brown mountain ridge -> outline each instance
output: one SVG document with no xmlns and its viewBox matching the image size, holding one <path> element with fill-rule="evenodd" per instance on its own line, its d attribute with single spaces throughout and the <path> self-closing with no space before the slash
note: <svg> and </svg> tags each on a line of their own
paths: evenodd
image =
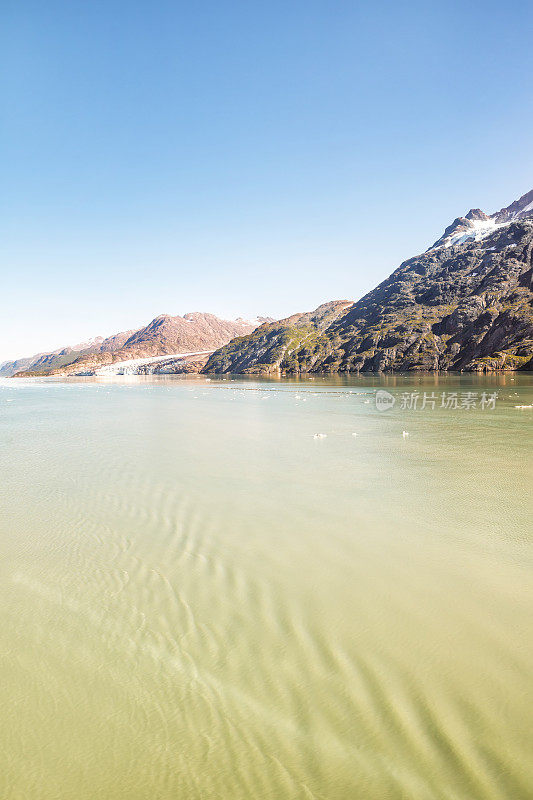
<svg viewBox="0 0 533 800">
<path fill-rule="evenodd" d="M 102 366 L 135 359 L 202 351 L 213 351 L 237 336 L 248 334 L 263 322 L 270 322 L 271 318 L 262 318 L 252 321 L 240 319 L 229 321 L 208 313 L 194 312 L 179 316 L 163 314 L 155 318 L 147 325 L 137 330 L 122 332 L 103 339 L 99 337 L 83 346 L 69 347 L 54 352 L 12 362 L 5 362 L 0 368 L 0 377 L 12 376 L 87 374 Z"/>
</svg>

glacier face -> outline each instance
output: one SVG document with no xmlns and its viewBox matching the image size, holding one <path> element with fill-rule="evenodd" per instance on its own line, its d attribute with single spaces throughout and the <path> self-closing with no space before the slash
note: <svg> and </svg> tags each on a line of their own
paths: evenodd
<svg viewBox="0 0 533 800">
<path fill-rule="evenodd" d="M 213 350 L 182 353 L 177 353 L 129 360 L 106 365 L 95 369 L 91 374 L 99 376 L 147 374 L 160 373 L 169 373 L 173 372 L 172 365 L 177 361 L 184 362 L 192 358 L 211 354 Z"/>
</svg>

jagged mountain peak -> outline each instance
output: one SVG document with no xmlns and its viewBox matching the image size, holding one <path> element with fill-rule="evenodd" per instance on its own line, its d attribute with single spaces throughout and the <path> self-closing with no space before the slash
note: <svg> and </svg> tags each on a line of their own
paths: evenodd
<svg viewBox="0 0 533 800">
<path fill-rule="evenodd" d="M 466 219 L 470 221 L 480 220 L 485 221 L 489 219 L 489 216 L 479 208 L 471 209 L 466 215 Z"/>
<path fill-rule="evenodd" d="M 469 240 L 477 241 L 483 239 L 498 227 L 529 217 L 533 215 L 533 189 L 508 206 L 489 216 L 479 208 L 472 209 L 463 217 L 456 218 L 452 224 L 445 229 L 444 234 L 431 246 L 430 250 L 441 247 L 449 247 L 463 244 Z"/>
<path fill-rule="evenodd" d="M 511 204 L 493 215 L 493 217 L 497 223 L 503 223 L 520 219 L 533 215 L 533 189 L 532 189 Z"/>
</svg>

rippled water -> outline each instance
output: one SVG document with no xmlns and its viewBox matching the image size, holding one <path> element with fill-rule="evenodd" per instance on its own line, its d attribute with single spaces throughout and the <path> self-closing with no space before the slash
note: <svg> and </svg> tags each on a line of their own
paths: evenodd
<svg viewBox="0 0 533 800">
<path fill-rule="evenodd" d="M 330 800 L 524 799 L 533 796 L 531 669 L 532 662 L 531 431 L 533 411 L 514 407 L 533 403 L 533 376 L 399 377 L 270 382 L 140 378 L 62 383 L 6 381 L 0 385 L 0 762 L 1 800 L 171 800 L 320 798 Z M 401 392 L 499 392 L 495 410 L 402 409 Z M 378 412 L 374 400 L 376 387 L 389 390 L 397 400 L 393 410 Z"/>
</svg>

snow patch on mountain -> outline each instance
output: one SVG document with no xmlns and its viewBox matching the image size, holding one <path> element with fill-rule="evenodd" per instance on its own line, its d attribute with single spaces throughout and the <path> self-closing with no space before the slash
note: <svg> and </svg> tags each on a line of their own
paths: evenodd
<svg viewBox="0 0 533 800">
<path fill-rule="evenodd" d="M 429 249 L 446 248 L 463 244 L 471 240 L 476 241 L 482 240 L 496 230 L 533 215 L 533 189 L 508 206 L 489 216 L 480 209 L 470 209 L 466 216 L 456 218 L 452 224 L 445 229 L 443 236 Z"/>
</svg>

